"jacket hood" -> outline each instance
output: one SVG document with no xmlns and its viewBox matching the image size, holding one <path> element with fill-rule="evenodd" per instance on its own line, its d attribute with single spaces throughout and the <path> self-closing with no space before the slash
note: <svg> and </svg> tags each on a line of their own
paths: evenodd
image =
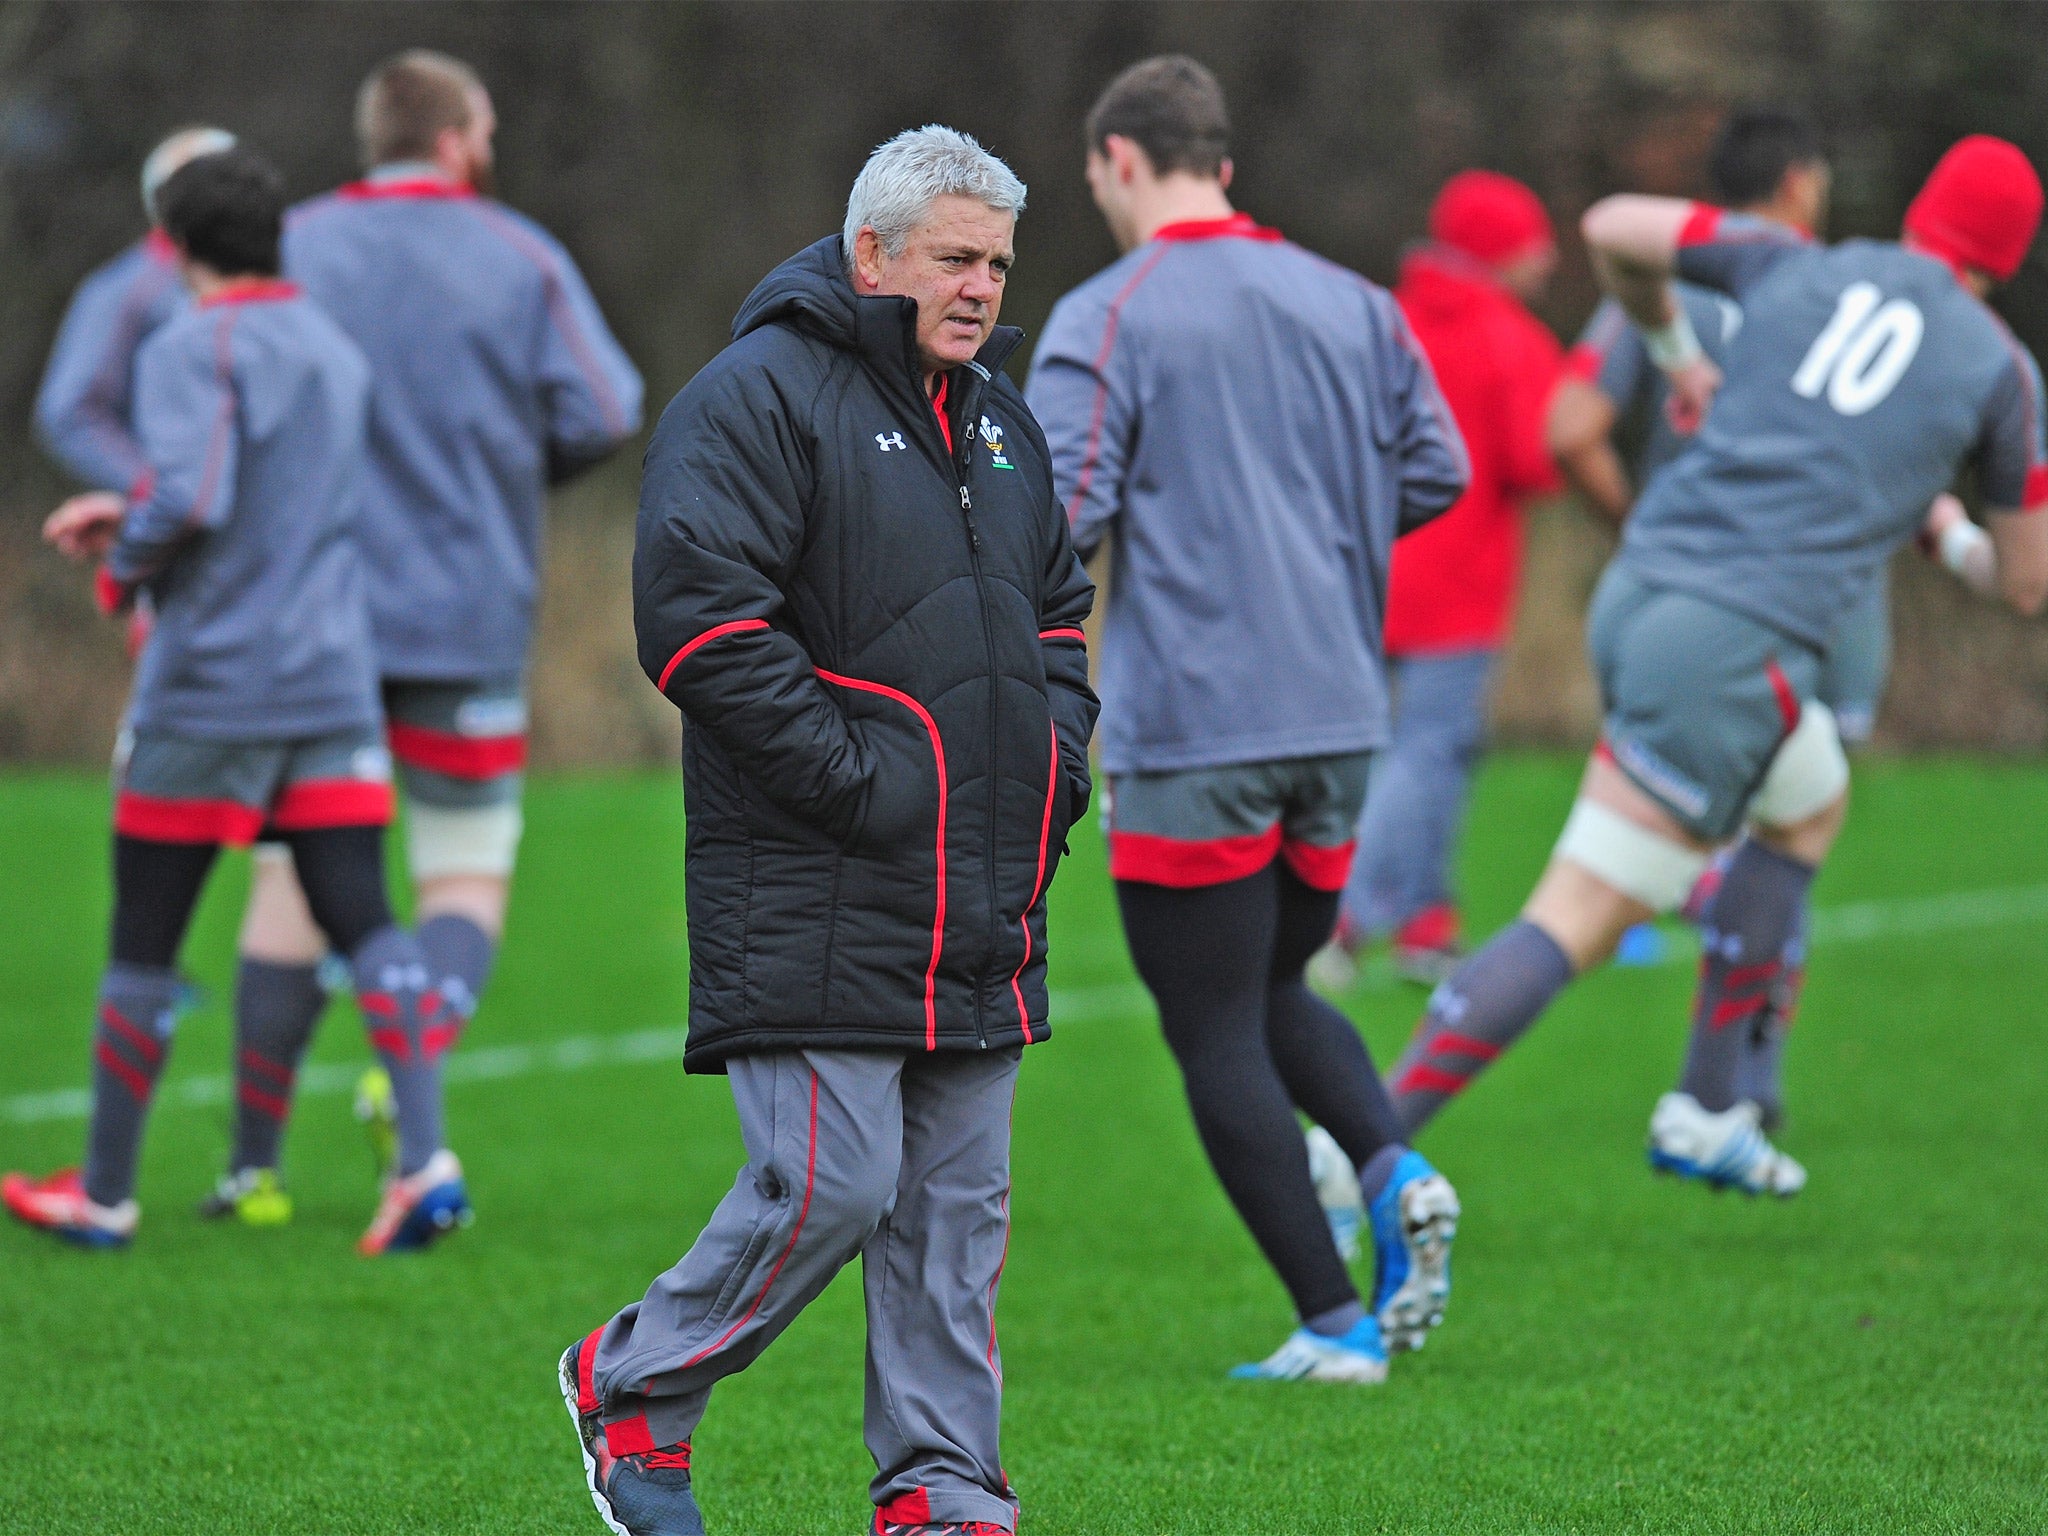
<svg viewBox="0 0 2048 1536">
<path fill-rule="evenodd" d="M 799 251 L 765 276 L 740 307 L 731 328 L 734 341 L 771 323 L 786 322 L 834 347 L 867 355 L 876 361 L 901 363 L 913 381 L 919 375 L 915 341 L 916 301 L 900 295 L 857 296 L 845 272 L 840 235 L 832 234 Z M 1021 341 L 1024 333 L 1015 327 L 997 325 L 976 359 L 986 372 L 993 375 Z"/>
</svg>

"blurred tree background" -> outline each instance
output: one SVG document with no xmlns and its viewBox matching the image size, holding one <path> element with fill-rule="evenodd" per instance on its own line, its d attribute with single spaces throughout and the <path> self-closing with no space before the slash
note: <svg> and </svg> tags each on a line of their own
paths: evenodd
<svg viewBox="0 0 2048 1536">
<path fill-rule="evenodd" d="M 1595 293 L 1572 224 L 1591 199 L 1620 188 L 1696 194 L 1705 146 L 1728 105 L 1773 99 L 1805 106 L 1827 132 L 1836 167 L 1834 235 L 1891 235 L 1916 183 L 1950 140 L 1975 129 L 2009 136 L 2048 163 L 2048 7 L 1999 3 L 1399 4 L 877 3 L 873 4 L 91 3 L 0 0 L 0 726 L 0 762 L 104 762 L 128 682 L 118 637 L 92 614 L 83 577 L 37 547 L 35 525 L 68 487 L 30 439 L 29 404 L 58 316 L 78 279 L 141 232 L 136 168 L 163 132 L 193 120 L 223 123 L 274 157 L 300 196 L 353 176 L 350 102 L 367 67 L 405 45 L 438 46 L 476 64 L 498 102 L 500 194 L 564 237 L 647 377 L 654 411 L 722 344 L 735 307 L 768 267 L 838 224 L 850 182 L 869 147 L 903 127 L 938 120 L 970 130 L 1013 164 L 1032 188 L 1005 318 L 1034 331 L 1058 295 L 1115 255 L 1080 181 L 1082 115 L 1114 71 L 1149 52 L 1185 49 L 1215 68 L 1232 99 L 1240 205 L 1326 255 L 1388 282 L 1443 177 L 1474 163 L 1517 174 L 1539 190 L 1565 232 L 1565 263 L 1543 313 L 1569 339 L 1592 307 Z M 671 753 L 676 723 L 632 662 L 627 574 L 637 452 L 558 499 L 536 672 L 536 756 L 553 764 L 651 760 Z M 2048 742 L 2048 631 L 1994 614 L 1906 556 L 1899 562 L 1897 664 L 1881 732 L 1889 744 L 2033 747 Z M 1594 726 L 1579 617 L 1612 535 L 1563 499 L 1537 512 L 1519 639 L 1496 710 L 1506 736 L 1582 741 Z M 2048 283 L 2038 254 L 1999 305 L 2036 352 L 2048 351 Z"/>
</svg>

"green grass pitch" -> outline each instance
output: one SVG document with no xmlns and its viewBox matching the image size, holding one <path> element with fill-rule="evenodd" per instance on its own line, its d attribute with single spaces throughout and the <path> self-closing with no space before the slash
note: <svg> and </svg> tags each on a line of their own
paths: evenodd
<svg viewBox="0 0 2048 1536">
<path fill-rule="evenodd" d="M 1380 1389 L 1228 1383 L 1224 1369 L 1279 1342 L 1288 1308 L 1202 1163 L 1169 1061 L 1125 958 L 1096 834 L 1083 828 L 1054 892 L 1055 1041 L 1030 1050 L 1017 1114 L 1015 1230 L 1000 1312 L 1009 1383 L 1005 1451 L 1031 1533 L 2009 1531 L 2048 1530 L 2048 1077 L 2042 1031 L 2048 1008 L 2048 775 L 2029 765 L 1871 762 L 1859 768 L 1857 812 L 1817 898 L 1826 915 L 1791 1056 L 1789 1148 L 1813 1170 L 1803 1198 L 1775 1206 L 1652 1180 L 1641 1157 L 1647 1111 L 1674 1074 L 1691 980 L 1685 964 L 1601 973 L 1581 983 L 1424 1143 L 1465 1200 L 1450 1321 Z M 671 775 L 537 781 L 509 946 L 467 1051 L 484 1067 L 450 1088 L 450 1127 L 470 1170 L 478 1224 L 428 1257 L 363 1262 L 350 1249 L 371 1205 L 368 1159 L 341 1092 L 309 1095 L 287 1148 L 299 1219 L 275 1233 L 199 1224 L 189 1213 L 224 1154 L 227 1109 L 177 1088 L 159 1109 L 145 1154 L 141 1239 L 126 1254 L 79 1254 L 10 1224 L 0 1231 L 0 1531 L 17 1532 L 597 1532 L 553 1379 L 555 1355 L 679 1255 L 730 1180 L 740 1153 L 726 1089 L 660 1052 L 560 1046 L 679 1026 L 685 1009 L 680 797 Z M 80 1122 L 36 1113 L 25 1096 L 79 1086 L 105 920 L 106 790 L 90 778 L 0 779 L 0 1165 L 41 1170 L 78 1157 Z M 857 1533 L 866 1521 L 858 1277 L 846 1274 L 750 1372 L 720 1388 L 696 1444 L 699 1489 L 713 1533 Z M 1558 827 L 1577 765 L 1559 756 L 1503 755 L 1485 770 L 1464 865 L 1478 931 L 1509 917 Z M 167 1083 L 224 1072 L 232 934 L 247 864 L 231 857 L 217 875 L 185 959 L 214 999 L 186 1021 Z M 1421 994 L 1370 979 L 1347 1001 L 1384 1061 L 1415 1019 Z M 364 1053 L 354 1018 L 337 1006 L 317 1047 L 331 1082 Z"/>
</svg>

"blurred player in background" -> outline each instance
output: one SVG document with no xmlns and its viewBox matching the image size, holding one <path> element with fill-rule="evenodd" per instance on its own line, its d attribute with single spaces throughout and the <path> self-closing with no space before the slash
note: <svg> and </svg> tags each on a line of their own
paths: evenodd
<svg viewBox="0 0 2048 1536">
<path fill-rule="evenodd" d="M 1610 297 L 1597 309 L 1567 361 L 1567 376 L 1551 402 L 1549 429 L 1552 448 L 1575 485 L 1598 509 L 1620 522 L 1633 501 L 1631 485 L 1611 438 L 1617 425 L 1627 421 L 1642 434 L 1633 483 L 1645 486 L 1689 441 L 1670 420 L 1664 374 L 1649 360 L 1642 333 Z M 1804 117 L 1779 107 L 1738 110 L 1723 124 L 1708 154 L 1709 185 L 1722 205 L 1813 238 L 1824 232 L 1831 175 L 1817 132 Z M 1827 650 L 1815 695 L 1832 709 L 1844 747 L 1862 746 L 1871 734 L 1890 663 L 1889 569 L 1883 566 L 1865 594 L 1844 616 Z M 1803 905 L 1770 1000 L 1747 1025 L 1739 1082 L 1740 1097 L 1757 1105 L 1766 1131 L 1782 1119 L 1781 1061 L 1804 975 L 1807 911 Z M 1720 367 L 1742 324 L 1741 306 L 1724 294 L 1681 281 L 1673 287 L 1708 358 Z M 1734 851 L 1720 853 L 1685 904 L 1688 918 L 1710 921 L 1711 897 Z"/>
<path fill-rule="evenodd" d="M 1831 713 L 1816 693 L 1830 639 L 1898 546 L 1926 528 L 1964 579 L 2030 614 L 2048 597 L 2048 517 L 2048 469 L 2039 368 L 1983 299 L 2019 268 L 2039 224 L 2043 191 L 2034 169 L 2015 145 L 1978 135 L 1951 148 L 1908 208 L 1901 244 L 1859 240 L 1824 249 L 1777 223 L 1670 198 L 1613 196 L 1588 211 L 1583 227 L 1603 282 L 1643 330 L 1649 352 L 1689 410 L 1706 415 L 1697 441 L 1646 489 L 1594 599 L 1588 640 L 1605 703 L 1605 729 L 1553 857 L 1521 915 L 1440 986 L 1392 1081 L 1405 1124 L 1420 1125 L 1526 1030 L 1571 977 L 1606 957 L 1625 928 L 1683 902 L 1716 845 L 1749 828 L 1714 897 L 1681 1087 L 1658 1102 L 1649 1141 L 1654 1166 L 1716 1185 L 1790 1196 L 1806 1173 L 1765 1139 L 1756 1106 L 1737 1097 L 1742 1036 L 1775 987 L 1806 893 L 1845 816 L 1848 767 Z M 1671 287 L 1674 276 L 1728 292 L 1746 312 L 1721 381 Z M 1956 516 L 1944 490 L 1965 462 L 1974 464 L 1990 532 Z"/>
<path fill-rule="evenodd" d="M 117 763 L 111 960 L 101 984 L 94 1044 L 93 1104 L 85 1166 L 40 1181 L 8 1174 L 0 1193 L 15 1217 L 86 1246 L 125 1245 L 139 1220 L 133 1191 L 144 1118 L 171 1045 L 179 987 L 175 960 L 206 877 L 222 845 L 246 844 L 265 828 L 293 850 L 319 931 L 349 963 L 364 1016 L 408 1072 L 452 1024 L 429 982 L 419 940 L 394 924 L 383 884 L 382 831 L 392 812 L 389 756 L 383 744 L 361 562 L 351 536 L 359 512 L 370 382 L 363 355 L 320 310 L 276 274 L 285 189 L 276 171 L 244 149 L 198 156 L 162 185 L 160 210 L 194 301 L 160 326 L 136 359 L 133 406 L 145 468 L 129 495 L 99 491 L 71 499 L 46 524 L 46 538 L 73 558 L 103 557 L 97 589 L 106 612 L 123 612 L 142 589 L 156 597 L 158 620 L 143 653 Z M 385 1239 L 410 1247 L 449 1210 L 425 1206 Z"/>
<path fill-rule="evenodd" d="M 1271 1358 L 1240 1373 L 1275 1378 L 1383 1380 L 1387 1347 L 1415 1347 L 1441 1316 L 1458 1205 L 1449 1183 L 1406 1147 L 1356 1028 L 1305 986 L 1303 968 L 1332 932 L 1373 751 L 1386 743 L 1388 704 L 1381 645 L 1386 563 L 1395 535 L 1442 513 L 1465 488 L 1469 474 L 1457 428 L 1392 296 L 1231 208 L 1228 113 L 1214 76 L 1190 58 L 1160 57 L 1133 66 L 1108 86 L 1086 122 L 1088 184 L 1124 256 L 1057 304 L 1037 351 L 1027 392 L 1051 443 L 1057 488 L 1083 551 L 1114 541 L 1101 677 L 1111 870 L 1128 941 L 1181 1070 L 1198 1133 L 1223 1186 L 1292 1297 L 1301 1325 Z M 1360 1301 L 1317 1199 L 1296 1108 L 1329 1130 L 1363 1181 L 1381 1251 L 1371 1312 Z"/>
<path fill-rule="evenodd" d="M 1336 942 L 1350 955 L 1374 938 L 1391 933 L 1395 967 L 1411 979 L 1438 982 L 1458 958 L 1459 920 L 1451 873 L 1473 772 L 1483 744 L 1490 679 L 1510 627 L 1519 584 L 1525 504 L 1560 485 L 1544 439 L 1544 409 L 1558 378 L 1561 350 L 1553 334 L 1526 307 L 1543 293 L 1558 259 L 1552 223 L 1534 191 L 1507 176 L 1475 169 L 1452 177 L 1431 206 L 1428 242 L 1405 257 L 1395 295 L 1435 372 L 1471 455 L 1471 486 L 1447 514 L 1396 541 L 1388 583 L 1385 640 L 1393 699 L 1392 740 L 1376 755 Z"/>
<path fill-rule="evenodd" d="M 525 675 L 537 592 L 545 490 L 608 456 L 639 428 L 642 388 L 566 251 L 536 224 L 484 195 L 491 185 L 494 108 L 475 73 L 447 56 L 411 51 L 378 66 L 361 87 L 355 121 L 367 177 L 294 210 L 285 231 L 285 269 L 365 352 L 373 373 L 363 545 L 389 738 L 407 800 L 407 847 L 420 933 L 434 984 L 462 1021 L 474 1014 L 501 935 L 519 834 L 526 733 Z M 241 942 L 236 1051 L 241 1084 L 230 1170 L 209 1209 L 245 1213 L 246 1197 L 273 1184 L 291 1081 L 325 1001 L 316 970 L 324 947 L 284 848 L 261 847 Z M 395 1210 L 428 1196 L 425 1170 L 453 1165 L 426 1135 L 439 1113 L 410 1114 L 404 1083 L 438 1094 L 438 1056 L 424 1075 L 383 1053 L 383 1065 L 397 1086 L 398 1147 L 388 1194 Z M 262 1080 L 251 1059 L 281 1065 L 284 1083 Z"/>
</svg>

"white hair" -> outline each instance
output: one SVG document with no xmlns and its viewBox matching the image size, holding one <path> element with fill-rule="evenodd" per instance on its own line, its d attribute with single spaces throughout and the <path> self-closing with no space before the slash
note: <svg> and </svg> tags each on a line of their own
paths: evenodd
<svg viewBox="0 0 2048 1536">
<path fill-rule="evenodd" d="M 911 232 L 925 222 L 937 197 L 966 196 L 1013 217 L 1024 209 L 1027 189 L 1016 173 L 968 134 L 942 125 L 929 125 L 900 133 L 874 150 L 850 192 L 842 236 L 844 261 L 852 269 L 856 239 L 862 227 L 872 227 L 888 256 L 900 255 Z"/>
</svg>

